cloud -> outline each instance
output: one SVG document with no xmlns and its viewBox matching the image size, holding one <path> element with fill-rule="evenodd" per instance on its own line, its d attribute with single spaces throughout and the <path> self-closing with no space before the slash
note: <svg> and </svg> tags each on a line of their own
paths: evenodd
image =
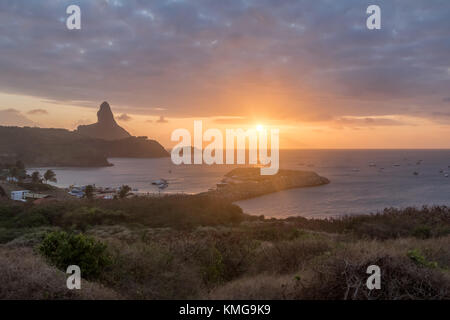
<svg viewBox="0 0 450 320">
<path fill-rule="evenodd" d="M 1 110 L 2 111 L 6 113 L 13 114 L 18 114 L 22 113 L 18 110 L 13 108 L 7 108 L 9 109 Z"/>
<path fill-rule="evenodd" d="M 124 112 L 151 114 L 152 106 L 164 106 L 166 117 L 236 116 L 249 117 L 257 113 L 272 119 L 287 118 L 314 122 L 314 115 L 326 115 L 332 118 L 348 115 L 369 114 L 376 110 L 378 114 L 398 113 L 411 104 L 429 105 L 446 97 L 449 88 L 450 44 L 448 33 L 450 29 L 450 2 L 443 1 L 434 7 L 425 0 L 410 0 L 406 11 L 402 1 L 379 1 L 383 17 L 381 30 L 369 31 L 365 26 L 367 2 L 361 1 L 293 0 L 271 1 L 172 1 L 158 0 L 100 1 L 78 0 L 83 12 L 83 33 L 66 31 L 64 22 L 58 22 L 54 17 L 65 17 L 66 3 L 62 1 L 0 1 L 1 28 L 0 47 L 0 86 L 4 92 L 30 95 L 56 101 L 83 101 L 94 107 L 106 97 L 119 105 L 126 105 Z M 445 104 L 432 111 L 445 111 Z"/>
<path fill-rule="evenodd" d="M 28 110 L 27 114 L 32 115 L 48 115 L 48 111 L 43 109 L 34 109 L 29 111 Z"/>
<path fill-rule="evenodd" d="M 375 116 L 377 117 L 372 116 L 360 117 L 347 116 L 345 117 L 341 117 L 332 121 L 333 124 L 342 127 L 373 127 L 394 126 L 398 126 L 413 125 L 408 123 L 401 120 L 396 119 L 390 116 Z"/>
<path fill-rule="evenodd" d="M 15 109 L 11 109 L 0 110 L 0 125 L 5 126 L 34 126 L 37 124 L 32 121 L 26 117 L 19 111 Z"/>
<path fill-rule="evenodd" d="M 429 118 L 435 122 L 442 125 L 450 125 L 450 112 L 433 112 L 431 117 Z"/>
<path fill-rule="evenodd" d="M 168 123 L 168 120 L 165 119 L 164 116 L 160 116 L 160 117 L 157 121 L 156 119 L 156 123 Z"/>
<path fill-rule="evenodd" d="M 123 114 L 116 118 L 121 121 L 127 122 L 131 120 L 133 120 L 131 119 L 133 118 L 128 115 L 124 113 L 125 114 Z"/>
<path fill-rule="evenodd" d="M 243 124 L 248 124 L 250 121 L 250 119 L 242 117 L 221 117 L 219 118 L 215 118 L 214 121 L 215 123 L 220 124 L 236 125 Z"/>
</svg>

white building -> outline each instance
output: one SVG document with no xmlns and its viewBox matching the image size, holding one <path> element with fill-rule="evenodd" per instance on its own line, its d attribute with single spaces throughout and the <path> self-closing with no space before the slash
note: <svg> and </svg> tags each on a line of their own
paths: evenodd
<svg viewBox="0 0 450 320">
<path fill-rule="evenodd" d="M 11 194 L 11 199 L 17 201 L 27 201 L 25 200 L 26 194 L 27 194 L 31 191 L 27 190 L 22 190 L 20 191 L 12 191 Z"/>
</svg>

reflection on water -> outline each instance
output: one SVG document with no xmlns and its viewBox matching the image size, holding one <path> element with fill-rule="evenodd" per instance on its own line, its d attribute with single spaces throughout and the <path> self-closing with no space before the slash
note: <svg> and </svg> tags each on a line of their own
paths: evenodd
<svg viewBox="0 0 450 320">
<path fill-rule="evenodd" d="M 295 150 L 281 152 L 280 156 L 281 168 L 315 171 L 331 180 L 329 185 L 319 187 L 288 190 L 253 199 L 236 202 L 249 214 L 283 217 L 299 215 L 310 217 L 328 217 L 349 214 L 357 214 L 375 212 L 391 206 L 398 207 L 429 205 L 450 205 L 450 179 L 444 176 L 450 172 L 450 150 Z M 161 159 L 109 159 L 115 167 L 97 168 L 55 168 L 59 186 L 95 184 L 106 187 L 115 187 L 127 184 L 141 192 L 158 192 L 157 188 L 151 185 L 151 181 L 163 178 L 169 181 L 169 186 L 164 193 L 195 193 L 206 191 L 220 181 L 223 175 L 234 166 L 206 166 L 192 165 L 174 166 L 169 158 Z"/>
</svg>

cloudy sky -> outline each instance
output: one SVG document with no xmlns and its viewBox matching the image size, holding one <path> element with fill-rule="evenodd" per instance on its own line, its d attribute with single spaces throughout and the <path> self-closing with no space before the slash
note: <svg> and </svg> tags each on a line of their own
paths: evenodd
<svg viewBox="0 0 450 320">
<path fill-rule="evenodd" d="M 25 125 L 74 129 L 77 125 L 95 122 L 96 108 L 106 99 L 111 105 L 119 123 L 133 134 L 150 136 L 170 147 L 170 132 L 177 127 L 191 128 L 194 119 L 204 119 L 206 127 L 232 128 L 237 127 L 248 128 L 258 124 L 281 129 L 281 147 L 301 148 L 450 148 L 450 2 L 446 0 L 365 1 L 361 0 L 190 0 L 85 0 L 30 0 L 26 1 L 2 0 L 0 4 L 0 125 Z M 68 31 L 65 24 L 67 5 L 79 4 L 82 14 L 82 30 Z M 371 3 L 381 6 L 381 30 L 367 30 L 366 25 L 366 9 Z"/>
</svg>

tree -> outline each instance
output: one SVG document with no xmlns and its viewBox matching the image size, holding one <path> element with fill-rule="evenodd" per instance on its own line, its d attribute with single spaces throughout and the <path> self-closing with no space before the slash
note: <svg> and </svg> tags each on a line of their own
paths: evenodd
<svg viewBox="0 0 450 320">
<path fill-rule="evenodd" d="M 123 198 L 127 197 L 127 196 L 131 190 L 131 188 L 127 185 L 123 185 L 120 189 L 119 194 L 119 198 L 123 199 Z"/>
<path fill-rule="evenodd" d="M 92 199 L 93 197 L 94 191 L 94 187 L 92 185 L 88 185 L 88 187 L 87 185 L 84 191 L 85 195 L 85 197 L 88 199 Z"/>
<path fill-rule="evenodd" d="M 36 171 L 32 173 L 31 178 L 33 183 L 36 184 L 41 183 L 42 179 L 41 180 L 41 176 L 39 172 Z"/>
<path fill-rule="evenodd" d="M 56 183 L 57 182 L 56 175 L 52 170 L 47 170 L 44 175 L 44 179 L 46 182 L 47 183 L 48 181 Z"/>
<path fill-rule="evenodd" d="M 9 173 L 11 177 L 17 178 L 19 175 L 19 169 L 16 167 L 12 167 L 9 169 Z"/>
<path fill-rule="evenodd" d="M 16 178 L 20 180 L 26 178 L 26 170 L 24 169 L 19 168 L 15 166 L 9 169 L 9 175 L 12 177 Z"/>
</svg>

